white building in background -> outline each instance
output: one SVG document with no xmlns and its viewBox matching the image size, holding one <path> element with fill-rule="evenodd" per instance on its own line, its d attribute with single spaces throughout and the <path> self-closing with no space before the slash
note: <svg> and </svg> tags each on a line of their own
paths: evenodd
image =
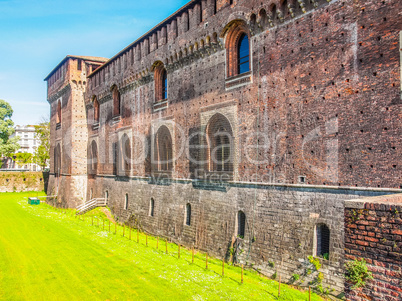
<svg viewBox="0 0 402 301">
<path fill-rule="evenodd" d="M 17 150 L 16 153 L 21 153 L 26 152 L 34 154 L 36 149 L 40 144 L 40 140 L 35 137 L 35 130 L 34 126 L 30 125 L 23 126 L 17 125 L 15 128 L 15 133 L 10 136 L 13 137 L 17 136 L 21 139 L 18 142 L 21 148 Z M 13 161 L 14 160 L 9 159 L 6 165 L 6 169 L 18 169 L 18 170 L 22 169 L 32 171 L 41 171 L 40 166 L 34 163 L 19 166 L 18 164 Z"/>
</svg>

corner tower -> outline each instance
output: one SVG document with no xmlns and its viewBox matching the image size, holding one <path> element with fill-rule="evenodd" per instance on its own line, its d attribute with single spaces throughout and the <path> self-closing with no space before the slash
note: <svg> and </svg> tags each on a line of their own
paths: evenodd
<svg viewBox="0 0 402 301">
<path fill-rule="evenodd" d="M 84 105 L 84 95 L 87 84 L 87 75 L 106 62 L 107 58 L 68 55 L 56 66 L 44 80 L 47 82 L 47 100 L 50 105 L 50 174 L 47 195 L 52 196 L 57 195 L 57 206 L 68 207 L 75 207 L 84 201 L 86 196 L 87 182 L 87 143 L 88 137 L 85 106 Z"/>
</svg>

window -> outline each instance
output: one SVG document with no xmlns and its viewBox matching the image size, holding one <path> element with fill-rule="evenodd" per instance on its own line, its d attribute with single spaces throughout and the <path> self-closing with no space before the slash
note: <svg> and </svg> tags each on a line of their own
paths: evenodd
<svg viewBox="0 0 402 301">
<path fill-rule="evenodd" d="M 112 88 L 113 107 L 113 116 L 119 116 L 121 112 L 120 111 L 120 93 L 117 88 L 118 87 L 114 85 Z"/>
<path fill-rule="evenodd" d="M 153 198 L 151 198 L 150 203 L 149 212 L 149 216 L 153 217 L 154 215 L 154 207 L 155 203 Z"/>
<path fill-rule="evenodd" d="M 188 202 L 186 205 L 186 215 L 185 224 L 188 226 L 192 225 L 191 224 L 191 206 Z"/>
<path fill-rule="evenodd" d="M 213 14 L 216 14 L 217 12 L 217 0 L 214 0 L 213 3 Z"/>
<path fill-rule="evenodd" d="M 216 113 L 210 120 L 207 126 L 207 133 L 209 149 L 209 171 L 226 172 L 233 172 L 232 151 L 232 143 L 233 139 L 232 130 L 229 121 L 222 114 Z"/>
<path fill-rule="evenodd" d="M 160 171 L 170 171 L 173 169 L 172 146 L 172 138 L 169 129 L 164 125 L 159 128 L 155 137 L 154 146 L 155 150 L 154 154 L 155 170 Z"/>
<path fill-rule="evenodd" d="M 77 70 L 82 70 L 82 63 L 81 59 L 78 59 L 77 62 Z"/>
<path fill-rule="evenodd" d="M 122 165 L 124 168 L 124 172 L 125 176 L 129 176 L 130 175 L 131 163 L 131 147 L 130 140 L 127 134 L 124 134 L 121 139 L 122 153 L 123 164 Z"/>
<path fill-rule="evenodd" d="M 227 26 L 229 28 L 227 33 L 225 46 L 227 55 L 227 76 L 228 78 L 245 73 L 250 71 L 250 54 L 249 31 L 248 27 L 243 21 L 237 20 Z"/>
<path fill-rule="evenodd" d="M 89 162 L 89 166 L 90 174 L 94 175 L 97 174 L 98 163 L 97 144 L 95 140 L 94 141 L 93 140 L 89 149 L 89 157 L 90 161 Z"/>
<path fill-rule="evenodd" d="M 168 89 L 167 72 L 163 65 L 164 64 L 159 61 L 154 64 L 154 68 L 155 88 L 155 102 L 157 102 L 165 100 L 168 98 Z"/>
<path fill-rule="evenodd" d="M 99 110 L 100 109 L 99 107 L 99 103 L 97 99 L 97 97 L 94 97 L 93 105 L 94 109 L 94 121 L 95 123 L 99 123 L 99 112 L 100 114 Z"/>
<path fill-rule="evenodd" d="M 93 196 L 93 188 L 91 188 L 90 191 L 90 200 L 92 200 Z"/>
<path fill-rule="evenodd" d="M 58 144 L 55 149 L 54 152 L 54 171 L 55 177 L 59 177 L 61 173 L 61 151 L 60 144 Z"/>
<path fill-rule="evenodd" d="M 124 210 L 127 210 L 128 208 L 128 195 L 126 192 L 125 197 Z"/>
<path fill-rule="evenodd" d="M 56 119 L 56 124 L 59 124 L 57 125 L 61 124 L 61 100 L 58 100 L 57 104 Z"/>
<path fill-rule="evenodd" d="M 239 40 L 238 47 L 238 61 L 237 59 L 238 65 L 238 74 L 241 74 L 250 71 L 249 62 L 249 40 L 247 34 L 242 34 L 242 35 Z"/>
<path fill-rule="evenodd" d="M 237 236 L 241 238 L 244 238 L 245 234 L 245 231 L 246 217 L 243 211 L 238 211 L 238 217 L 237 215 L 238 223 L 237 232 Z"/>
<path fill-rule="evenodd" d="M 105 196 L 104 197 L 107 205 L 108 201 L 108 197 L 109 195 L 107 189 L 105 192 Z"/>
<path fill-rule="evenodd" d="M 112 146 L 113 156 L 113 173 L 114 175 L 118 175 L 118 143 L 116 142 L 114 142 Z"/>
<path fill-rule="evenodd" d="M 316 256 L 319 256 L 328 259 L 329 257 L 329 251 L 330 235 L 330 231 L 328 227 L 324 224 L 321 224 L 316 226 L 316 240 L 317 238 L 316 245 Z"/>
</svg>

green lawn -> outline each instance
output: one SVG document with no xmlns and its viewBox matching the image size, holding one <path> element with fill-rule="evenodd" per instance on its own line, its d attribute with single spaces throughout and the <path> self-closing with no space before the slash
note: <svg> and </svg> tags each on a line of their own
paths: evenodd
<svg viewBox="0 0 402 301">
<path fill-rule="evenodd" d="M 191 252 L 181 248 L 181 258 L 177 259 L 178 247 L 169 243 L 169 254 L 165 254 L 165 241 L 159 241 L 159 250 L 156 249 L 156 239 L 148 237 L 148 246 L 145 246 L 145 236 L 140 234 L 140 243 L 136 242 L 136 232 L 132 231 L 132 240 L 128 240 L 129 232 L 126 228 L 126 237 L 122 236 L 122 228 L 118 227 L 115 236 L 113 223 L 109 233 L 107 221 L 104 232 L 102 219 L 98 225 L 95 217 L 93 227 L 91 214 L 83 221 L 73 216 L 71 210 L 68 215 L 45 204 L 34 206 L 28 205 L 25 198 L 37 194 L 33 193 L 0 193 L 0 300 L 227 300 L 277 300 L 278 283 L 272 280 L 260 277 L 256 272 L 244 271 L 244 284 L 240 283 L 240 267 L 225 266 L 225 278 L 221 276 L 222 262 L 210 258 L 208 270 L 205 269 L 205 254 L 200 253 L 196 254 L 194 264 L 191 263 Z M 282 284 L 280 300 L 308 300 L 308 293 L 299 291 Z M 319 296 L 313 295 L 311 300 L 321 300 Z"/>
</svg>

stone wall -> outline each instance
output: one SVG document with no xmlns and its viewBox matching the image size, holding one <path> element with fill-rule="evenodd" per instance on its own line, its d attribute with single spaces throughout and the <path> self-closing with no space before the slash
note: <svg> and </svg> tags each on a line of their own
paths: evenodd
<svg viewBox="0 0 402 301">
<path fill-rule="evenodd" d="M 0 192 L 12 192 L 35 191 L 44 191 L 46 186 L 48 177 L 48 173 L 36 172 L 0 172 Z"/>
<path fill-rule="evenodd" d="M 364 258 L 367 263 L 369 268 L 373 275 L 374 280 L 368 281 L 367 285 L 363 288 L 352 290 L 350 283 L 345 282 L 345 293 L 348 300 L 358 301 L 365 300 L 382 300 L 397 301 L 402 300 L 402 193 L 390 196 L 384 196 L 347 201 L 345 203 L 345 255 L 346 259 L 353 260 L 359 258 Z"/>
<path fill-rule="evenodd" d="M 120 178 L 96 176 L 88 181 L 88 187 L 94 198 L 104 197 L 107 193 L 110 208 L 119 221 L 134 227 L 140 227 L 143 231 L 167 238 L 188 247 L 194 246 L 199 249 L 207 251 L 218 257 L 229 259 L 228 253 L 233 240 L 237 238 L 237 213 L 242 210 L 246 216 L 245 236 L 241 241 L 241 253 L 239 257 L 240 262 L 251 264 L 265 274 L 271 276 L 276 272 L 281 274 L 284 281 L 291 281 L 292 274 L 300 272 L 306 264 L 308 255 L 315 255 L 314 246 L 315 228 L 317 224 L 326 224 L 331 231 L 329 260 L 321 259 L 322 267 L 320 271 L 325 275 L 324 286 L 333 288 L 338 292 L 343 291 L 343 200 L 370 195 L 386 194 L 386 190 L 346 190 L 333 187 L 312 187 L 292 185 L 267 185 L 248 183 L 228 183 L 222 186 L 198 184 L 192 181 L 156 182 L 147 178 L 124 177 Z M 191 226 L 185 225 L 185 209 L 187 204 L 191 204 Z M 154 215 L 150 216 L 151 199 L 154 200 Z M 125 209 L 125 197 L 127 193 L 128 205 Z M 275 262 L 275 268 L 270 263 Z"/>
</svg>

